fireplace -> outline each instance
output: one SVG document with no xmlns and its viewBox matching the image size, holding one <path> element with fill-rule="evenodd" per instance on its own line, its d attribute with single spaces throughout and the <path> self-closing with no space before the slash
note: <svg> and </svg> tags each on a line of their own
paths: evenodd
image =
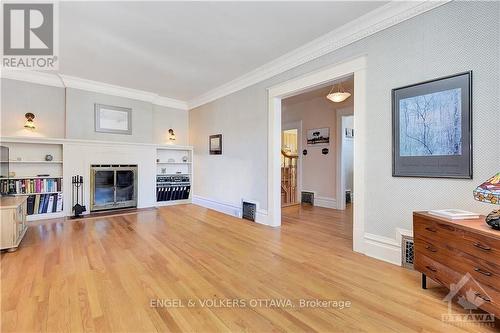
<svg viewBox="0 0 500 333">
<path fill-rule="evenodd" d="M 90 183 L 91 187 L 90 192 L 91 197 L 90 204 L 90 211 L 98 211 L 123 208 L 132 208 L 137 206 L 137 165 L 120 165 L 110 164 L 106 165 L 91 165 L 91 172 Z"/>
</svg>

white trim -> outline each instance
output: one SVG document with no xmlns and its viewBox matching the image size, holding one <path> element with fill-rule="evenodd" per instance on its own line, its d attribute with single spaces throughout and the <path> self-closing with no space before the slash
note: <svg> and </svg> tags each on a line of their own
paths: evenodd
<svg viewBox="0 0 500 333">
<path fill-rule="evenodd" d="M 203 197 L 198 195 L 193 195 L 192 200 L 193 204 L 197 205 L 217 211 L 227 215 L 233 216 L 241 219 L 242 213 L 241 206 L 231 203 L 223 202 L 210 198 Z M 257 202 L 245 199 L 244 200 L 249 202 L 256 203 L 257 208 L 256 221 L 257 223 L 267 225 L 267 218 L 268 214 L 267 211 L 259 209 L 259 205 Z"/>
<path fill-rule="evenodd" d="M 281 99 L 294 95 L 311 88 L 339 78 L 354 75 L 354 101 L 356 117 L 354 126 L 357 137 L 354 143 L 354 188 L 355 188 L 354 197 L 355 202 L 353 216 L 353 250 L 364 254 L 364 232 L 365 210 L 364 194 L 365 174 L 365 166 L 366 104 L 366 55 L 351 60 L 330 66 L 304 76 L 296 78 L 273 87 L 269 88 L 268 136 L 268 224 L 274 226 L 281 226 L 280 171 L 281 125 Z"/>
<path fill-rule="evenodd" d="M 322 197 L 318 196 L 315 195 L 314 200 L 314 206 L 322 207 L 324 208 L 337 209 L 337 202 L 335 198 L 326 197 Z"/>
<path fill-rule="evenodd" d="M 210 102 L 255 84 L 291 69 L 367 37 L 395 25 L 440 6 L 451 0 L 442 1 L 392 1 L 300 47 L 236 79 L 224 84 L 188 101 L 189 109 L 191 109 Z"/>
<path fill-rule="evenodd" d="M 364 243 L 365 254 L 369 256 L 400 266 L 401 266 L 401 248 L 399 242 L 393 239 L 386 237 L 368 233 L 365 233 L 364 238 Z"/>
<path fill-rule="evenodd" d="M 342 118 L 346 116 L 354 116 L 354 111 L 352 106 L 336 110 L 337 133 L 336 152 L 337 157 L 336 166 L 336 187 L 337 205 L 337 209 L 341 210 L 345 210 L 346 206 L 345 197 L 345 177 L 343 165 L 344 159 L 343 141 L 344 137 L 344 133 L 342 133 Z"/>
<path fill-rule="evenodd" d="M 155 147 L 159 149 L 182 150 L 193 150 L 193 146 L 185 146 L 165 144 L 143 143 L 119 141 L 88 140 L 78 139 L 52 138 L 40 137 L 22 137 L 0 137 L 0 142 L 24 143 L 47 144 L 63 144 L 68 143 L 89 144 L 113 146 L 116 145 L 143 146 L 148 146 Z"/>
<path fill-rule="evenodd" d="M 81 78 L 77 77 L 60 74 L 54 74 L 32 71 L 21 71 L 1 71 L 1 78 L 16 80 L 57 87 L 62 88 L 70 88 L 77 89 L 99 93 L 127 98 L 148 102 L 157 105 L 183 110 L 188 110 L 188 106 L 187 102 L 166 97 L 160 96 L 155 93 L 129 88 Z"/>
</svg>

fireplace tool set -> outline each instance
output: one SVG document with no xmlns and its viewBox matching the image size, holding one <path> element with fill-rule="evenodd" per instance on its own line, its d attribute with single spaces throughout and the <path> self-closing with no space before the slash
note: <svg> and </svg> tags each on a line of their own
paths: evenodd
<svg viewBox="0 0 500 333">
<path fill-rule="evenodd" d="M 76 175 L 78 176 L 72 176 L 72 198 L 73 210 L 74 214 L 73 218 L 78 218 L 82 216 L 81 214 L 86 211 L 86 208 L 83 201 L 84 199 L 84 194 L 83 189 L 84 191 L 83 180 L 83 176 Z"/>
</svg>

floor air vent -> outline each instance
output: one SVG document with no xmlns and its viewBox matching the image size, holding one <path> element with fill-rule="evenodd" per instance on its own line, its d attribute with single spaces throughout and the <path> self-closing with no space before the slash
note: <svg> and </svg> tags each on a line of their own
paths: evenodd
<svg viewBox="0 0 500 333">
<path fill-rule="evenodd" d="M 401 248 L 402 252 L 402 266 L 406 268 L 413 269 L 414 267 L 414 241 L 412 237 L 407 236 L 403 235 L 401 244 L 402 244 Z"/>
<path fill-rule="evenodd" d="M 312 192 L 303 192 L 305 191 L 301 192 L 301 203 L 314 205 L 314 193 Z"/>
<path fill-rule="evenodd" d="M 254 203 L 247 202 L 243 201 L 242 214 L 242 218 L 245 219 L 252 221 L 255 221 L 256 217 L 256 204 Z"/>
</svg>

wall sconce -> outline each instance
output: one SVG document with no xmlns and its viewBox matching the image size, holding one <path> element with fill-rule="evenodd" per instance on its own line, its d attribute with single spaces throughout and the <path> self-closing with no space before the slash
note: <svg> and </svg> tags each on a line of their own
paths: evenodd
<svg viewBox="0 0 500 333">
<path fill-rule="evenodd" d="M 169 129 L 168 131 L 169 135 L 169 140 L 171 141 L 175 141 L 176 139 L 176 137 L 173 129 Z"/>
<path fill-rule="evenodd" d="M 29 130 L 34 130 L 36 128 L 33 120 L 35 117 L 36 116 L 32 113 L 29 113 L 29 112 L 25 114 L 26 119 L 27 119 L 24 125 L 24 128 L 31 129 Z"/>
</svg>

